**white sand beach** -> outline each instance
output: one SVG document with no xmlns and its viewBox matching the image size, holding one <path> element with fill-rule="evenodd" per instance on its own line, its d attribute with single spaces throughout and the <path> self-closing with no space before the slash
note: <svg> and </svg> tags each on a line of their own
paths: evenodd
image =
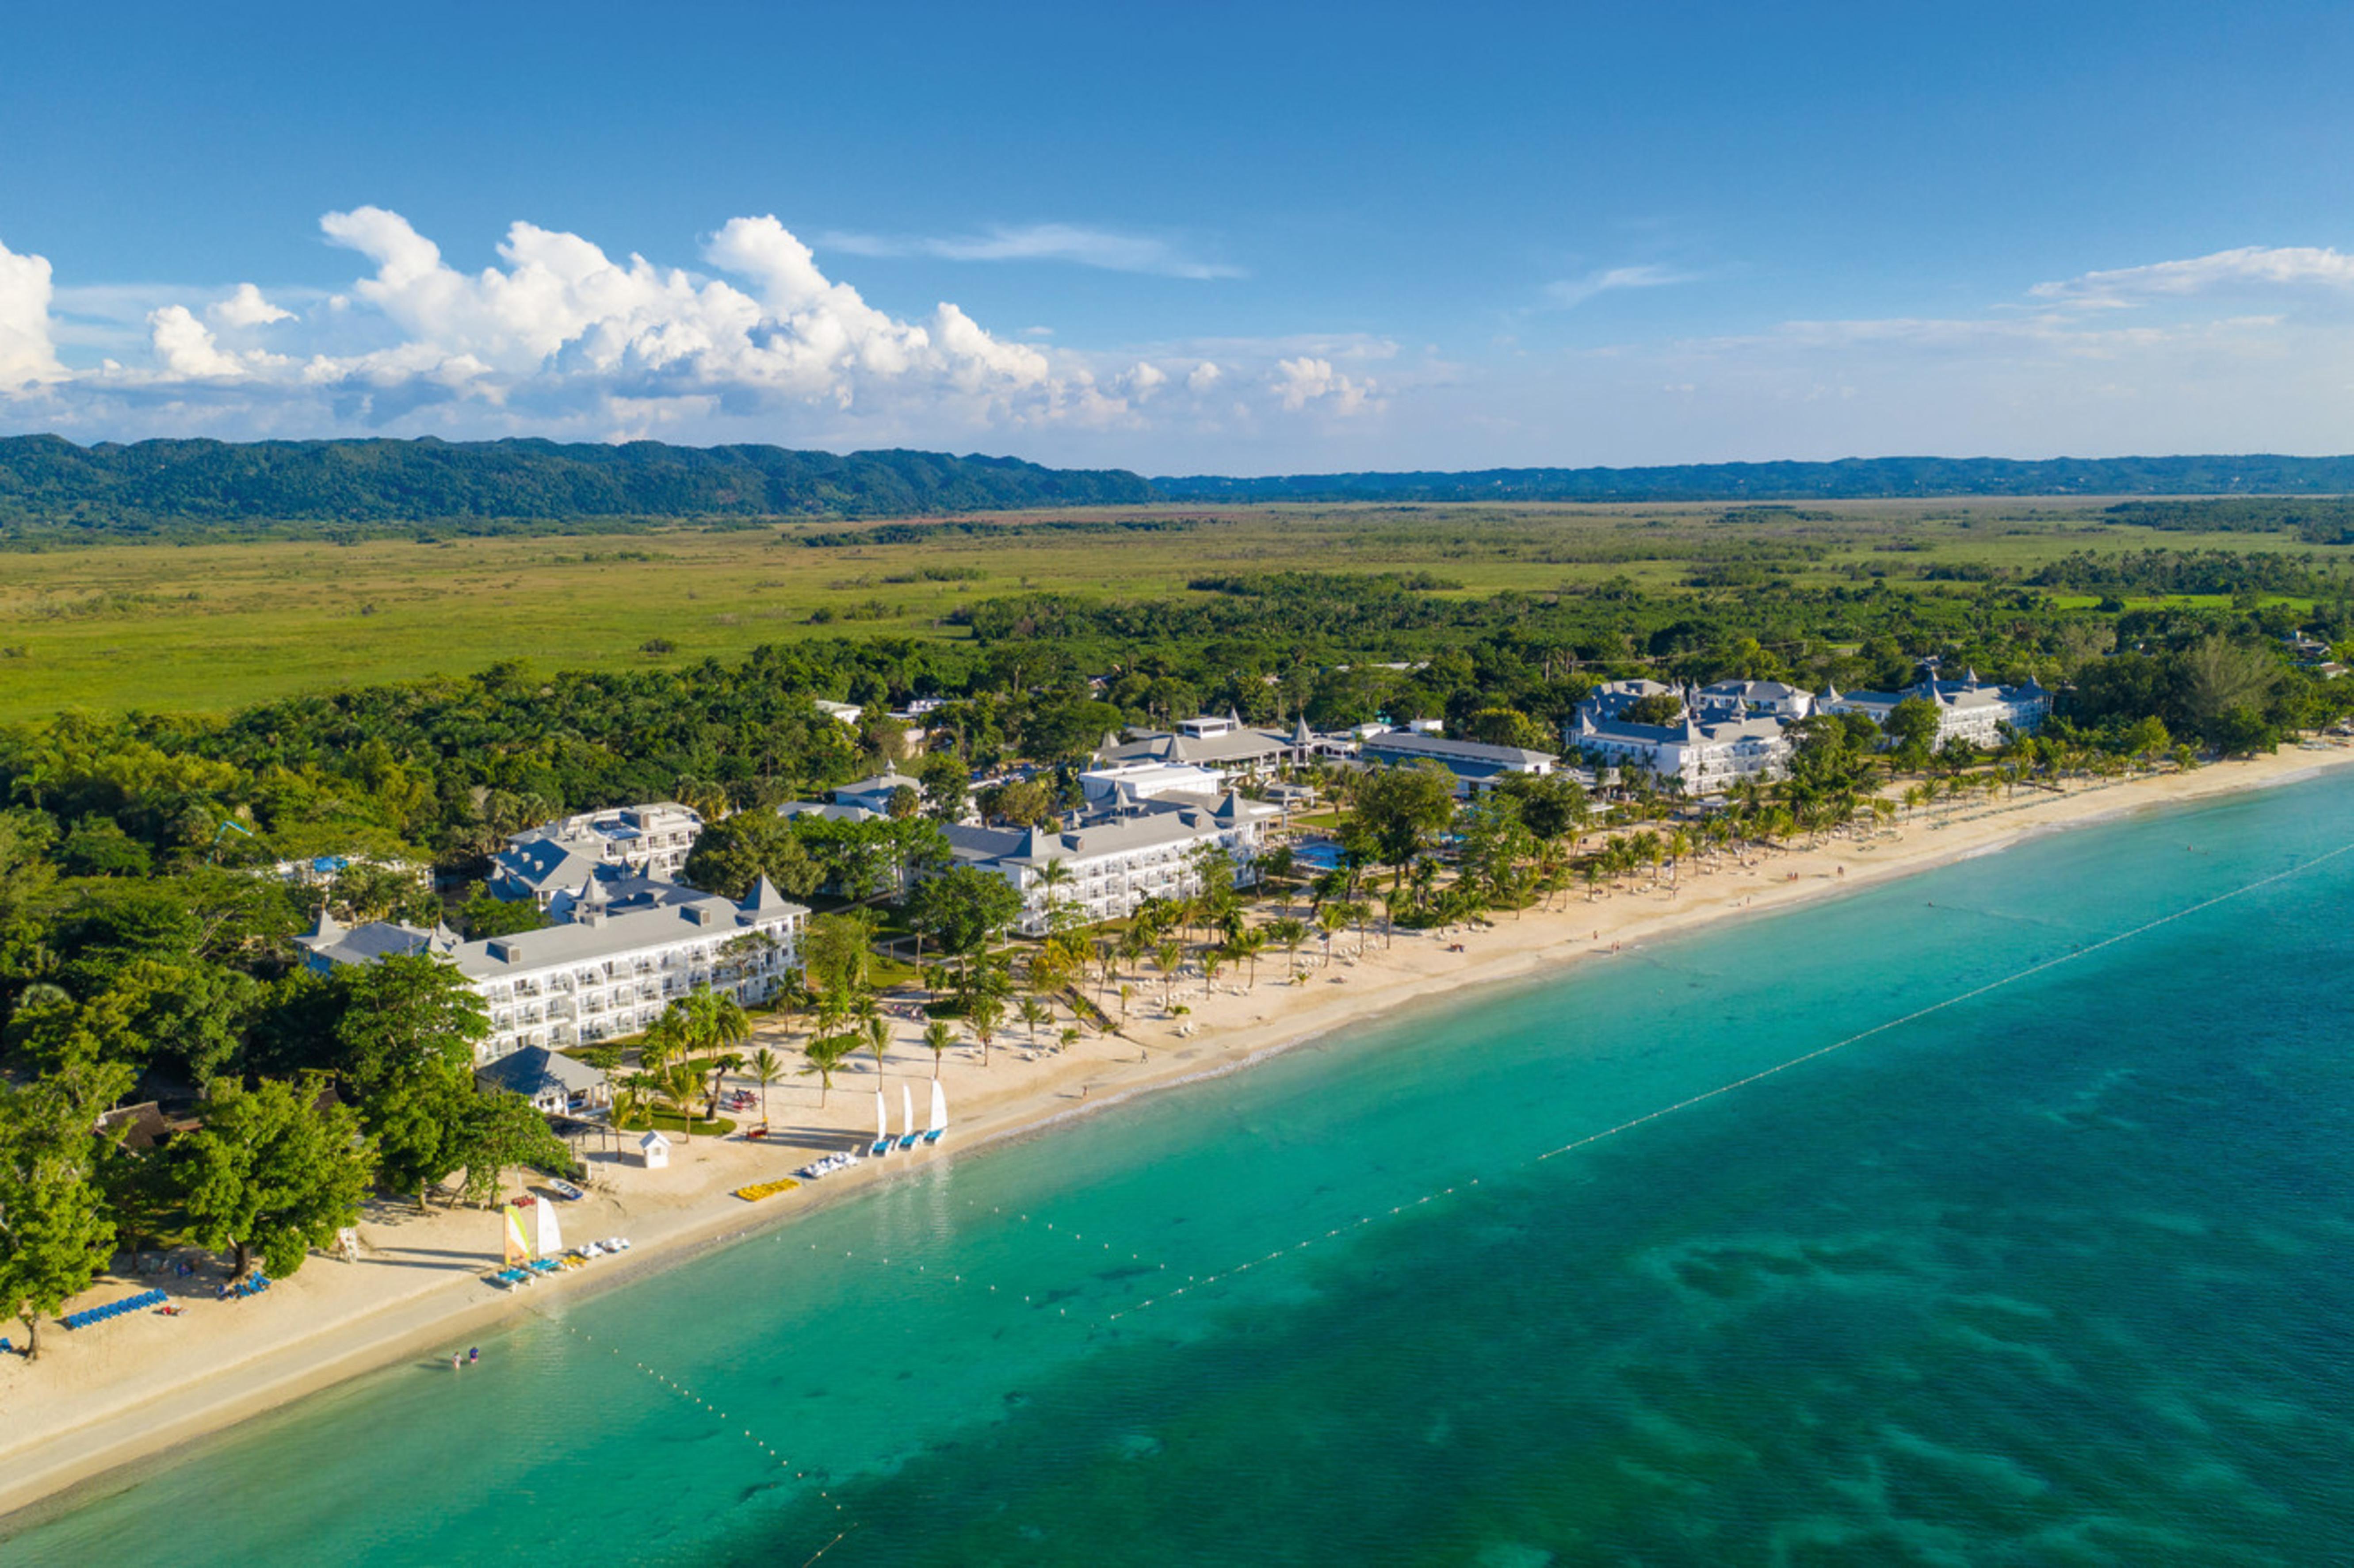
<svg viewBox="0 0 2354 1568">
<path fill-rule="evenodd" d="M 1298 984 L 1279 950 L 1262 955 L 1255 988 L 1228 972 L 1207 995 L 1198 973 L 1178 982 L 1185 1016 L 1162 1017 L 1159 978 L 1138 975 L 1124 1033 L 1084 1036 L 1066 1051 L 1029 1050 L 1019 1024 L 1002 1033 L 986 1067 L 977 1046 L 959 1046 L 940 1065 L 954 1122 L 944 1147 L 873 1161 L 755 1203 L 734 1197 L 735 1188 L 786 1175 L 819 1153 L 862 1144 L 872 1136 L 874 1067 L 865 1056 L 841 1070 L 823 1107 L 815 1078 L 790 1078 L 767 1091 L 776 1141 L 679 1140 L 667 1171 L 640 1169 L 632 1139 L 590 1154 L 590 1193 L 559 1211 L 570 1241 L 628 1236 L 630 1252 L 509 1293 L 485 1282 L 500 1249 L 497 1215 L 468 1208 L 421 1215 L 408 1202 L 378 1202 L 362 1221 L 357 1261 L 322 1255 L 252 1300 L 215 1300 L 219 1275 L 126 1274 L 100 1282 L 69 1309 L 163 1287 L 183 1311 L 133 1313 L 79 1332 L 48 1326 L 38 1362 L 0 1356 L 0 1513 L 15 1510 L 355 1374 L 406 1359 L 440 1363 L 503 1319 L 666 1266 L 695 1251 L 1002 1138 L 1027 1134 L 1136 1093 L 1222 1070 L 1453 988 L 1530 977 L 1722 918 L 1766 913 L 2125 811 L 2276 785 L 2354 762 L 2354 746 L 2343 743 L 2175 773 L 1921 811 L 1875 834 L 1687 869 L 1680 886 L 1559 895 L 1554 906 L 1458 932 L 1338 937 L 1329 966 L 1316 942 L 1302 948 Z M 920 1115 L 935 1063 L 905 1017 L 884 1072 L 896 1119 L 900 1081 L 912 1084 Z M 764 1041 L 798 1062 L 798 1049 L 779 1036 Z"/>
</svg>

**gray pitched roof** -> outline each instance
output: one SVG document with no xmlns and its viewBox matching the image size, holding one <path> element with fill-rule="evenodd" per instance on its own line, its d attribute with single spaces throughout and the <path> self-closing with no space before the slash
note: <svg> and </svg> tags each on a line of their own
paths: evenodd
<svg viewBox="0 0 2354 1568">
<path fill-rule="evenodd" d="M 1387 753 L 1404 757 L 1427 757 L 1437 760 L 1481 763 L 1501 766 L 1530 766 L 1553 760 L 1551 754 L 1523 748 L 1456 740 L 1416 733 L 1395 731 L 1366 738 L 1361 749 L 1367 754 Z"/>
<path fill-rule="evenodd" d="M 476 1070 L 477 1084 L 504 1089 L 532 1098 L 552 1088 L 567 1093 L 588 1091 L 607 1082 L 606 1074 L 583 1062 L 540 1047 L 525 1047 Z"/>
<path fill-rule="evenodd" d="M 761 919 L 808 912 L 805 907 L 778 896 L 760 913 L 717 896 L 698 896 L 679 903 L 605 915 L 592 922 L 567 924 L 459 945 L 451 955 L 461 971 L 472 979 L 488 979 L 567 964 L 596 962 L 628 952 L 677 943 L 702 934 L 725 939 L 748 929 Z"/>
</svg>

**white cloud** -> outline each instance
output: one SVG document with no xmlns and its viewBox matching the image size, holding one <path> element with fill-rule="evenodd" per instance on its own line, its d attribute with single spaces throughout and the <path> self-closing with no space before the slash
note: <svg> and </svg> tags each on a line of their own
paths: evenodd
<svg viewBox="0 0 2354 1568">
<path fill-rule="evenodd" d="M 2314 285 L 2337 289 L 2354 289 L 2354 256 L 2328 248 L 2250 246 L 2190 258 L 2116 270 L 2090 271 L 2072 280 L 2038 283 L 2028 291 L 2035 298 L 2075 303 L 2119 306 L 2151 296 L 2183 296 L 2233 288 L 2279 288 Z"/>
<path fill-rule="evenodd" d="M 50 383 L 42 401 L 0 396 L 0 422 L 116 437 L 188 432 L 243 436 L 374 430 L 474 437 L 525 433 L 592 439 L 658 432 L 678 439 L 769 440 L 841 447 L 868 444 L 964 445 L 987 429 L 1028 450 L 1048 431 L 1140 430 L 1147 403 L 1159 419 L 1206 424 L 1227 417 L 1203 400 L 1225 372 L 1195 348 L 1095 353 L 996 335 L 951 302 L 915 320 L 894 315 L 822 270 L 811 249 L 772 217 L 732 218 L 705 239 L 699 270 L 612 255 L 587 238 L 519 222 L 509 227 L 492 266 L 463 272 L 399 213 L 366 206 L 322 217 L 326 239 L 366 259 L 366 270 L 342 290 L 304 295 L 324 308 L 288 309 L 249 282 L 221 295 L 157 285 L 90 285 L 73 291 L 75 313 L 58 317 L 46 260 L 0 254 L 10 379 Z M 1395 352 L 1379 341 L 1341 338 L 1238 343 L 1219 357 L 1257 371 L 1309 344 L 1321 380 L 1254 384 L 1266 412 L 1309 408 L 1349 413 L 1365 406 L 1371 383 L 1331 371 L 1332 363 Z M 84 356 L 105 358 L 77 371 L 58 363 L 59 324 Z"/>
<path fill-rule="evenodd" d="M 220 352 L 210 331 L 184 306 L 174 304 L 155 311 L 148 317 L 154 351 L 168 376 L 200 379 L 239 376 L 245 373 L 245 366 L 233 355 Z"/>
<path fill-rule="evenodd" d="M 37 255 L 17 255 L 0 243 L 0 388 L 55 379 L 65 372 L 54 350 L 48 314 L 52 292 L 51 267 L 47 259 Z"/>
<path fill-rule="evenodd" d="M 820 238 L 825 248 L 858 255 L 880 257 L 919 255 L 962 261 L 1056 261 L 1110 270 L 1200 280 L 1236 278 L 1246 274 L 1239 268 L 1187 256 L 1167 240 L 1066 224 L 1050 223 L 1023 226 L 993 226 L 983 234 L 949 237 L 893 237 L 833 231 Z"/>
<path fill-rule="evenodd" d="M 1544 291 L 1547 302 L 1557 308 L 1571 309 L 1600 294 L 1610 291 L 1655 288 L 1695 281 L 1697 274 L 1677 272 L 1657 265 L 1644 264 L 1614 268 L 1593 272 L 1582 278 L 1556 281 L 1547 285 Z"/>
<path fill-rule="evenodd" d="M 279 306 L 264 297 L 258 287 L 249 281 L 239 284 L 228 298 L 207 306 L 206 316 L 217 326 L 234 328 L 251 328 L 293 319 L 293 313 Z"/>
<path fill-rule="evenodd" d="M 1361 381 L 1337 372 L 1330 361 L 1320 358 L 1303 357 L 1278 361 L 1270 381 L 1278 400 L 1286 410 L 1297 412 L 1311 404 L 1341 416 L 1362 412 L 1368 408 L 1375 387 L 1370 378 Z"/>
</svg>

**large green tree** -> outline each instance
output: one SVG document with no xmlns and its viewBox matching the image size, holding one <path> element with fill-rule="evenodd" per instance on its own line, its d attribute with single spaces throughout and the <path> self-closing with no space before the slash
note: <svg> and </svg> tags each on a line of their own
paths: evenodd
<svg viewBox="0 0 2354 1568">
<path fill-rule="evenodd" d="M 763 874 L 782 892 L 800 896 L 815 892 L 825 874 L 787 821 L 771 810 L 753 809 L 706 825 L 698 836 L 682 872 L 686 880 L 696 887 L 736 900 L 747 897 Z"/>
<path fill-rule="evenodd" d="M 913 889 L 907 901 L 908 916 L 915 928 L 948 953 L 970 959 L 1012 927 L 1021 916 L 1023 897 L 1007 879 L 970 866 L 957 865 L 924 880 Z"/>
<path fill-rule="evenodd" d="M 363 1124 L 378 1146 L 382 1180 L 396 1191 L 415 1193 L 421 1209 L 431 1189 L 463 1162 L 457 1133 L 473 1096 L 472 1078 L 476 1047 L 490 1033 L 484 1005 L 454 966 L 427 955 L 388 957 L 372 965 L 345 967 L 334 977 L 342 1008 L 335 1027 L 335 1065 L 356 1103 Z"/>
<path fill-rule="evenodd" d="M 355 1223 L 376 1171 L 376 1150 L 351 1108 L 331 1102 L 323 1075 L 293 1082 L 264 1078 L 250 1089 L 227 1079 L 215 1081 L 200 1107 L 202 1127 L 175 1138 L 164 1150 L 168 1183 L 186 1219 L 187 1234 L 200 1245 L 231 1254 L 234 1276 L 242 1279 L 258 1256 L 273 1278 L 298 1271 L 310 1249 L 330 1245 L 341 1228 Z"/>
<path fill-rule="evenodd" d="M 1353 816 L 1371 839 L 1382 863 L 1392 867 L 1398 879 L 1451 819 L 1456 808 L 1452 775 L 1437 763 L 1418 761 L 1407 765 L 1371 771 L 1357 781 L 1352 800 Z"/>
<path fill-rule="evenodd" d="M 101 1194 L 96 1170 L 109 1141 L 95 1129 L 102 1110 L 129 1089 L 132 1071 L 122 1065 L 80 1065 L 18 1087 L 0 1084 L 0 1312 L 18 1318 L 27 1333 L 27 1358 L 38 1357 L 40 1319 L 88 1287 L 114 1248 L 117 1229 Z"/>
</svg>

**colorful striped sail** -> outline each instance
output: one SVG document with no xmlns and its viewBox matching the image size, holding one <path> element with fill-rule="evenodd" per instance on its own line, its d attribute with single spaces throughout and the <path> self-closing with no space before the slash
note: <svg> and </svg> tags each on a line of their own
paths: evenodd
<svg viewBox="0 0 2354 1568">
<path fill-rule="evenodd" d="M 533 1255 L 525 1233 L 521 1213 L 515 1206 L 509 1204 L 503 1209 L 504 1226 L 504 1260 L 509 1266 L 524 1263 Z"/>
</svg>

